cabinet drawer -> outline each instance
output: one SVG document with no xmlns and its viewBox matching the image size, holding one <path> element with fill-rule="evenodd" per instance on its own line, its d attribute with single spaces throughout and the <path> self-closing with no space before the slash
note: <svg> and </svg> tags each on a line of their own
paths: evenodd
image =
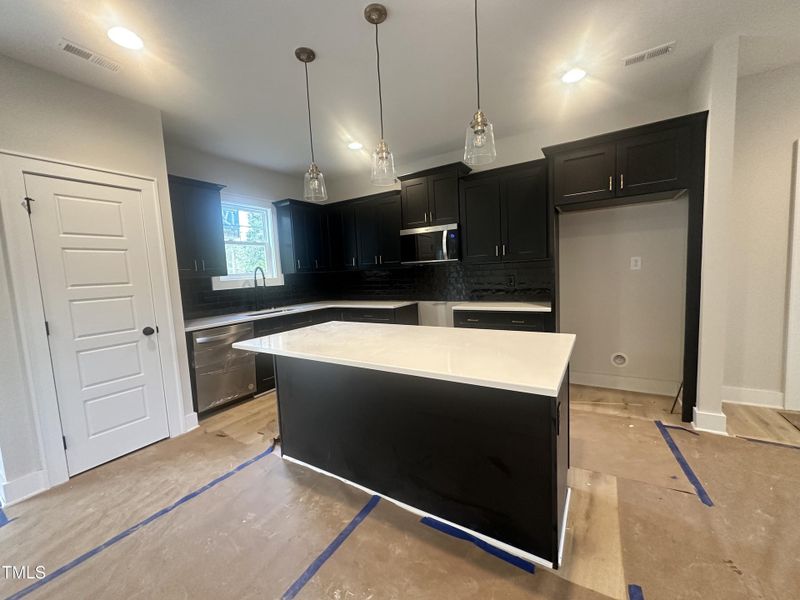
<svg viewBox="0 0 800 600">
<path fill-rule="evenodd" d="M 551 313 L 519 312 L 498 312 L 476 311 L 454 311 L 454 323 L 456 327 L 488 329 L 531 331 L 550 331 L 549 322 Z"/>
<path fill-rule="evenodd" d="M 386 323 L 394 323 L 395 319 L 394 310 L 380 309 L 344 309 L 342 312 L 342 320 L 346 321 L 355 322 Z"/>
</svg>

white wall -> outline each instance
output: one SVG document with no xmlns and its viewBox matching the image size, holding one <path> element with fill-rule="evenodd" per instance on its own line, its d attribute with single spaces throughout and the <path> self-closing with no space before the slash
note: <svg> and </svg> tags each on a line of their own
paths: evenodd
<svg viewBox="0 0 800 600">
<path fill-rule="evenodd" d="M 302 199 L 303 189 L 303 175 L 289 175 L 234 161 L 175 144 L 168 140 L 165 145 L 167 168 L 170 174 L 226 185 L 226 191 L 233 194 L 269 200 L 278 200 L 287 198 Z"/>
<path fill-rule="evenodd" d="M 157 182 L 164 230 L 179 361 L 187 363 L 166 172 L 160 110 L 84 85 L 43 70 L 0 56 L 0 149 L 142 176 L 153 177 Z M 15 351 L 17 336 L 8 269 L 3 258 L 0 262 L 0 337 L 8 349 L 0 354 L 0 415 L 0 448 L 7 481 L 18 479 L 43 467 L 33 420 L 34 409 L 20 360 Z M 182 397 L 187 414 L 192 412 L 188 368 L 182 370 Z"/>
<path fill-rule="evenodd" d="M 734 155 L 733 194 L 728 200 L 731 212 L 730 229 L 733 242 L 730 247 L 729 262 L 732 267 L 728 288 L 728 341 L 725 354 L 724 399 L 782 406 L 789 227 L 792 181 L 793 142 L 800 137 L 800 64 L 742 78 L 738 82 Z"/>
<path fill-rule="evenodd" d="M 496 140 L 497 159 L 494 163 L 474 169 L 479 170 L 501 167 L 544 157 L 540 149 L 548 146 L 683 115 L 690 111 L 685 92 L 670 97 L 663 98 L 658 102 L 649 101 L 633 103 L 615 110 L 578 120 L 554 115 L 548 127 L 523 132 Z M 377 193 L 387 189 L 374 186 L 369 182 L 369 164 L 365 163 L 364 169 L 359 173 L 339 178 L 327 180 L 330 202 Z M 444 154 L 407 160 L 401 155 L 395 155 L 398 174 L 410 173 L 437 166 L 463 160 L 463 145 Z M 591 102 L 590 91 L 584 101 Z"/>
<path fill-rule="evenodd" d="M 559 216 L 561 330 L 578 335 L 571 365 L 571 380 L 575 383 L 671 395 L 677 392 L 682 376 L 688 200 L 685 194 L 680 199 L 563 214 Z M 629 360 L 625 367 L 613 366 L 610 356 L 617 352 L 625 353 Z M 642 259 L 641 270 L 630 270 L 630 258 L 636 256 Z"/>
</svg>

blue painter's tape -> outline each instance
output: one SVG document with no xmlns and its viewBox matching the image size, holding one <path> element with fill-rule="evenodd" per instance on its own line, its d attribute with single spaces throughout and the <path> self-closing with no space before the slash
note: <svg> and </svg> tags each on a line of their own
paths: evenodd
<svg viewBox="0 0 800 600">
<path fill-rule="evenodd" d="M 638 585 L 628 585 L 628 592 L 629 600 L 644 600 L 643 589 Z"/>
<path fill-rule="evenodd" d="M 496 547 L 491 545 L 483 540 L 458 528 L 447 524 L 430 517 L 422 517 L 421 523 L 456 538 L 471 542 L 482 550 L 523 570 L 530 573 L 535 573 L 535 565 L 532 563 Z"/>
<path fill-rule="evenodd" d="M 663 426 L 669 429 L 681 430 L 694 435 L 699 436 L 699 432 L 691 430 L 685 427 L 679 425 L 665 424 Z"/>
<path fill-rule="evenodd" d="M 14 520 L 12 519 L 8 519 L 1 506 L 0 508 L 0 528 L 1 528 Z"/>
<path fill-rule="evenodd" d="M 356 528 L 369 514 L 373 510 L 380 500 L 380 496 L 374 495 L 352 520 L 309 566 L 282 596 L 282 600 L 289 600 L 293 599 L 322 566 L 344 542 Z"/>
<path fill-rule="evenodd" d="M 14 600 L 24 597 L 74 568 L 161 517 L 171 512 L 183 504 L 211 489 L 245 468 L 272 453 L 274 446 L 271 447 L 220 476 L 198 489 L 184 496 L 172 504 L 162 509 L 129 528 L 116 535 L 100 545 L 90 550 L 48 574 L 44 577 L 10 596 L 5 600 Z"/>
<path fill-rule="evenodd" d="M 704 504 L 708 506 L 715 506 L 705 489 L 691 468 L 666 427 L 661 421 L 655 421 L 655 423 L 684 473 L 689 481 L 696 490 L 697 495 Z"/>
</svg>

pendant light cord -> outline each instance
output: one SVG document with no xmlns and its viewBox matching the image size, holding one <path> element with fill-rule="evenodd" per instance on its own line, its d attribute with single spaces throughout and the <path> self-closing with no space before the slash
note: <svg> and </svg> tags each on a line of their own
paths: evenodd
<svg viewBox="0 0 800 600">
<path fill-rule="evenodd" d="M 476 64 L 476 72 L 477 94 L 477 108 L 479 111 L 481 106 L 480 97 L 480 78 L 479 55 L 478 25 L 478 1 L 474 0 L 474 9 L 475 31 Z"/>
<path fill-rule="evenodd" d="M 311 117 L 310 106 L 310 94 L 309 90 L 308 67 L 308 63 L 304 62 L 307 103 L 308 120 L 309 130 L 310 144 L 312 163 L 315 163 L 314 149 L 313 142 L 313 134 Z"/>
<path fill-rule="evenodd" d="M 382 91 L 380 67 L 380 54 L 378 38 L 378 24 L 375 24 L 375 34 L 376 54 L 377 76 L 379 96 L 380 123 L 381 133 L 381 139 L 384 140 L 383 104 L 382 106 Z"/>
</svg>

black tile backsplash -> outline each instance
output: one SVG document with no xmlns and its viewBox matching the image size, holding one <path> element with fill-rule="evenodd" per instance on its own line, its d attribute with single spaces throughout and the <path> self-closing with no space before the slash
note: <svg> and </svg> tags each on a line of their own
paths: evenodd
<svg viewBox="0 0 800 600">
<path fill-rule="evenodd" d="M 328 299 L 377 299 L 440 300 L 493 300 L 526 301 L 551 298 L 554 284 L 552 277 L 552 264 L 549 260 L 532 262 L 476 265 L 462 262 L 431 265 L 424 265 L 355 271 L 285 275 L 285 286 L 258 289 L 259 307 L 269 307 Z M 253 288 L 213 291 L 210 278 L 184 280 L 181 284 L 184 319 L 190 319 L 256 309 L 255 294 Z"/>
</svg>

